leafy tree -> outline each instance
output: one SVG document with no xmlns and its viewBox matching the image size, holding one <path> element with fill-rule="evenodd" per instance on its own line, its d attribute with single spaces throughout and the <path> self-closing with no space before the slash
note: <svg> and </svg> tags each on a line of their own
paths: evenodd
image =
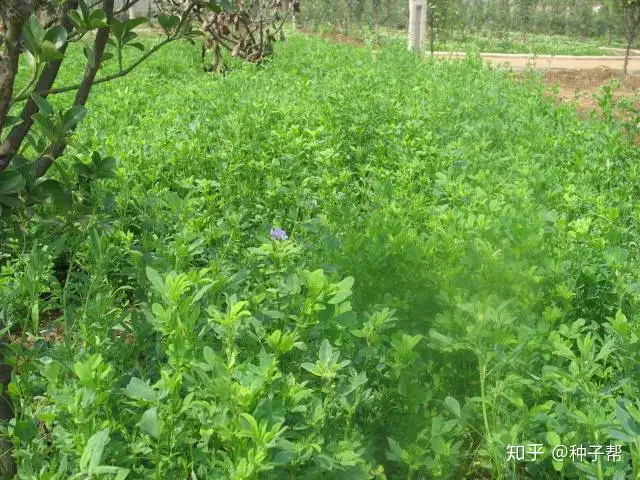
<svg viewBox="0 0 640 480">
<path fill-rule="evenodd" d="M 0 213 L 5 218 L 25 204 L 48 198 L 64 203 L 71 197 L 67 186 L 56 180 L 44 178 L 50 168 L 64 153 L 68 145 L 75 145 L 71 135 L 87 112 L 85 107 L 92 89 L 95 85 L 126 76 L 162 47 L 180 38 L 191 38 L 198 34 L 191 27 L 191 12 L 196 2 L 186 9 L 181 17 L 160 20 L 171 27 L 165 29 L 166 37 L 148 49 L 137 40 L 137 35 L 133 30 L 148 19 L 142 18 L 121 21 L 117 18 L 139 0 L 124 0 L 117 9 L 113 0 L 88 1 L 84 0 L 2 0 L 0 6 Z M 86 63 L 83 74 L 76 83 L 53 88 L 70 44 L 83 42 Z M 46 98 L 64 92 L 76 92 L 73 100 L 66 108 L 56 111 Z M 2 473 L 9 476 L 15 473 L 15 465 L 11 458 L 9 445 L 5 442 L 1 447 Z M 5 364 L 0 350 L 0 379 L 5 393 L 11 377 L 11 368 Z M 6 393 L 0 397 L 0 419 L 7 420 L 14 415 Z M 122 52 L 128 49 L 141 50 L 140 56 L 129 65 L 125 65 Z M 103 63 L 113 57 L 118 70 L 111 74 L 100 74 Z M 99 169 L 111 165 L 111 161 L 94 154 L 94 165 Z M 19 78 L 18 72 L 21 59 L 28 65 L 28 79 Z"/>
<path fill-rule="evenodd" d="M 626 37 L 627 46 L 626 48 L 624 66 L 624 72 L 626 75 L 628 68 L 628 62 L 631 48 L 640 33 L 640 0 L 612 0 L 614 8 L 618 13 L 622 21 Z"/>
</svg>

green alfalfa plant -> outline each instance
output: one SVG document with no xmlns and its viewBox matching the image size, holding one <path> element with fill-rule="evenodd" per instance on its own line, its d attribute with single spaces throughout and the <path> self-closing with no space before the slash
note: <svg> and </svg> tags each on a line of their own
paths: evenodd
<svg viewBox="0 0 640 480">
<path fill-rule="evenodd" d="M 497 387 L 514 368 L 525 344 L 518 341 L 517 314 L 511 309 L 509 300 L 501 302 L 494 296 L 489 295 L 486 299 L 469 302 L 459 302 L 456 307 L 456 311 L 442 317 L 437 323 L 439 329 L 433 328 L 429 330 L 430 347 L 443 353 L 468 352 L 474 356 L 477 380 L 479 384 L 479 396 L 476 400 L 470 399 L 470 404 L 478 402 L 481 412 L 481 430 L 484 443 L 479 453 L 490 458 L 490 468 L 497 476 L 504 473 L 502 445 L 500 440 L 501 418 L 508 418 L 508 412 L 501 410 Z M 441 333 L 441 328 L 447 328 L 447 333 Z M 511 375 L 514 382 L 519 380 Z M 465 409 L 472 407 L 465 405 Z"/>
<path fill-rule="evenodd" d="M 615 79 L 601 86 L 601 90 L 600 95 L 593 94 L 602 112 L 602 117 L 604 121 L 611 122 L 614 120 L 615 103 L 615 92 L 620 86 L 620 80 Z"/>
<path fill-rule="evenodd" d="M 616 103 L 616 107 L 620 125 L 625 132 L 627 136 L 630 146 L 633 146 L 634 142 L 637 142 L 640 137 L 640 110 L 631 98 L 619 98 Z"/>
</svg>

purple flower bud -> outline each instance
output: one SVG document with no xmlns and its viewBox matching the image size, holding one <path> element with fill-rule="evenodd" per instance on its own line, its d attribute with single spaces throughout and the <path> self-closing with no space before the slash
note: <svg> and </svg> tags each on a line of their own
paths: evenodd
<svg viewBox="0 0 640 480">
<path fill-rule="evenodd" d="M 286 232 L 280 228 L 272 228 L 270 234 L 271 232 L 271 236 L 272 240 L 279 240 L 281 241 L 288 240 L 288 236 Z"/>
</svg>

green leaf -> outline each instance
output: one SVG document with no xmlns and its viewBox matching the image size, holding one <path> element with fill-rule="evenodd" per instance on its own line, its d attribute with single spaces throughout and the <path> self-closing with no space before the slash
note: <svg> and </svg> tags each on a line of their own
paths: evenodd
<svg viewBox="0 0 640 480">
<path fill-rule="evenodd" d="M 37 125 L 42 129 L 42 133 L 51 141 L 56 141 L 57 139 L 56 126 L 50 117 L 38 112 L 32 117 Z"/>
<path fill-rule="evenodd" d="M 119 468 L 119 471 L 114 479 L 115 480 L 125 480 L 128 476 L 131 470 L 123 468 Z"/>
<path fill-rule="evenodd" d="M 64 57 L 62 53 L 58 51 L 55 45 L 49 41 L 43 41 L 40 47 L 39 58 L 44 61 L 62 60 Z"/>
<path fill-rule="evenodd" d="M 142 432 L 147 434 L 151 436 L 152 438 L 157 439 L 159 435 L 159 425 L 157 411 L 157 407 L 151 407 L 144 412 L 141 419 L 140 424 L 140 428 Z"/>
<path fill-rule="evenodd" d="M 320 363 L 324 364 L 328 364 L 332 357 L 333 353 L 332 347 L 329 341 L 326 338 L 322 343 L 319 350 L 319 359 Z"/>
<path fill-rule="evenodd" d="M 18 208 L 22 206 L 23 202 L 21 198 L 16 195 L 0 195 L 0 204 L 10 207 L 14 208 Z"/>
<path fill-rule="evenodd" d="M 312 295 L 317 295 L 323 290 L 325 280 L 324 273 L 322 269 L 318 269 L 310 273 L 307 277 L 307 284 L 311 291 Z"/>
<path fill-rule="evenodd" d="M 351 291 L 355 281 L 354 277 L 348 276 L 350 277 L 345 277 L 341 282 L 336 285 L 339 291 L 345 292 L 349 292 Z"/>
<path fill-rule="evenodd" d="M 348 395 L 354 391 L 361 386 L 366 384 L 368 381 L 368 379 L 365 372 L 361 372 L 361 373 L 355 376 L 356 377 L 351 377 L 350 382 L 346 389 L 342 393 L 342 395 Z"/>
<path fill-rule="evenodd" d="M 318 465 L 321 468 L 325 470 L 329 470 L 330 471 L 334 469 L 335 465 L 335 463 L 331 457 L 325 454 L 321 453 L 322 454 L 316 454 L 314 458 L 314 460 Z"/>
<path fill-rule="evenodd" d="M 454 398 L 449 396 L 447 396 L 444 401 L 445 405 L 453 412 L 456 417 L 460 417 L 461 415 L 461 411 L 459 402 Z"/>
<path fill-rule="evenodd" d="M 247 413 L 240 413 L 240 424 L 245 430 L 249 430 L 251 432 L 254 439 L 259 440 L 260 438 L 260 430 L 257 422 L 253 416 Z"/>
<path fill-rule="evenodd" d="M 122 43 L 124 44 L 128 44 L 133 40 L 137 38 L 137 34 L 134 32 L 126 32 L 123 37 L 122 39 Z"/>
<path fill-rule="evenodd" d="M 407 452 L 404 451 L 396 440 L 388 436 L 387 439 L 390 450 L 387 455 L 392 460 L 400 462 L 404 462 L 407 455 Z"/>
<path fill-rule="evenodd" d="M 174 15 L 169 16 L 165 15 L 158 15 L 158 22 L 168 35 L 172 29 L 179 25 L 180 19 L 178 16 Z"/>
<path fill-rule="evenodd" d="M 82 162 L 78 161 L 79 162 L 74 163 L 73 168 L 79 176 L 88 178 L 93 176 L 94 172 L 92 168 L 88 165 Z"/>
<path fill-rule="evenodd" d="M 330 304 L 334 305 L 335 304 L 339 304 L 352 295 L 352 291 L 340 291 L 334 295 L 327 303 Z"/>
<path fill-rule="evenodd" d="M 323 373 L 322 369 L 320 369 L 318 365 L 312 363 L 306 362 L 305 362 L 301 364 L 302 368 L 316 376 L 322 377 Z"/>
<path fill-rule="evenodd" d="M 82 16 L 84 20 L 88 20 L 90 17 L 90 10 L 86 2 L 86 0 L 79 0 L 79 7 L 82 14 Z"/>
<path fill-rule="evenodd" d="M 24 55 L 25 59 L 26 59 L 27 65 L 32 76 L 35 76 L 38 70 L 38 61 L 36 57 L 29 51 L 26 51 Z M 10 118 L 15 118 L 19 119 L 19 117 L 12 117 Z"/>
<path fill-rule="evenodd" d="M 110 440 L 109 433 L 109 429 L 105 427 L 105 429 L 91 436 L 86 445 L 80 460 L 80 468 L 89 473 L 93 473 L 94 469 L 99 465 L 105 447 Z"/>
<path fill-rule="evenodd" d="M 633 443 L 634 439 L 633 436 L 615 429 L 609 429 L 608 432 L 610 437 L 611 437 L 625 443 L 629 444 Z"/>
<path fill-rule="evenodd" d="M 111 21 L 111 32 L 116 39 L 121 40 L 125 32 L 124 24 L 115 18 L 114 17 Z"/>
<path fill-rule="evenodd" d="M 98 178 L 112 178 L 115 174 L 116 160 L 112 157 L 108 157 L 102 158 L 99 152 L 95 151 L 92 154 L 92 163 L 94 167 L 94 175 Z"/>
<path fill-rule="evenodd" d="M 62 118 L 62 129 L 66 132 L 76 127 L 79 122 L 85 117 L 87 113 L 87 109 L 82 106 L 74 106 L 66 110 Z"/>
<path fill-rule="evenodd" d="M 615 409 L 616 417 L 618 421 L 627 433 L 633 436 L 640 437 L 640 429 L 638 424 L 634 421 L 626 410 L 619 404 L 617 404 Z"/>
<path fill-rule="evenodd" d="M 83 52 L 90 68 L 95 68 L 95 52 L 92 46 L 88 45 L 84 44 L 86 45 L 83 45 Z M 103 58 L 104 60 L 104 56 L 103 54 Z"/>
<path fill-rule="evenodd" d="M 24 178 L 26 182 L 28 188 L 32 185 L 36 179 L 35 176 L 35 162 L 28 160 L 24 156 L 20 155 L 15 155 L 13 158 L 11 163 L 14 170 L 20 173 Z"/>
<path fill-rule="evenodd" d="M 433 329 L 430 329 L 429 332 L 430 337 L 438 342 L 448 346 L 453 344 L 454 343 L 452 339 L 440 333 Z"/>
<path fill-rule="evenodd" d="M 554 447 L 562 444 L 561 438 L 558 433 L 552 431 L 548 431 L 546 434 L 546 439 L 549 446 Z"/>
<path fill-rule="evenodd" d="M 140 17 L 132 19 L 126 21 L 125 24 L 125 31 L 128 32 L 132 30 L 138 26 L 142 25 L 148 22 L 148 19 L 145 17 Z"/>
<path fill-rule="evenodd" d="M 28 48 L 34 55 L 38 55 L 40 52 L 40 46 L 44 38 L 45 33 L 43 27 L 38 21 L 35 15 L 31 15 L 23 27 L 23 37 Z"/>
<path fill-rule="evenodd" d="M 218 369 L 224 366 L 224 362 L 221 357 L 216 354 L 213 349 L 206 345 L 203 349 L 203 354 L 204 358 L 208 365 L 214 369 Z"/>
<path fill-rule="evenodd" d="M 67 41 L 67 30 L 61 26 L 55 26 L 48 29 L 43 39 L 53 44 L 56 49 L 59 49 L 65 45 Z"/>
<path fill-rule="evenodd" d="M 88 25 L 90 29 L 102 28 L 106 28 L 109 26 L 106 15 L 104 11 L 100 9 L 95 9 L 97 10 L 92 11 L 88 18 Z"/>
<path fill-rule="evenodd" d="M 222 11 L 233 11 L 234 7 L 233 3 L 229 0 L 216 0 L 212 1 L 209 1 L 205 3 L 206 6 L 217 12 Z"/>
<path fill-rule="evenodd" d="M 157 392 L 153 390 L 151 386 L 139 378 L 133 377 L 130 381 L 126 388 L 126 393 L 132 398 L 136 399 L 140 399 L 152 402 L 156 401 L 158 398 Z"/>
<path fill-rule="evenodd" d="M 2 124 L 2 128 L 9 128 L 14 126 L 22 122 L 21 117 L 17 116 L 7 116 L 3 125 Z M 31 56 L 33 58 L 31 54 L 27 52 L 27 55 Z"/>
<path fill-rule="evenodd" d="M 154 269 L 150 267 L 146 267 L 146 273 L 147 277 L 156 291 L 161 294 L 165 293 L 166 289 L 165 284 L 162 278 L 158 272 Z"/>
<path fill-rule="evenodd" d="M 53 179 L 47 179 L 37 185 L 40 190 L 46 197 L 51 199 L 54 204 L 59 208 L 64 208 L 68 209 L 72 207 L 73 200 L 71 191 L 64 186 L 63 184 Z"/>
<path fill-rule="evenodd" d="M 26 187 L 26 182 L 23 176 L 18 172 L 14 170 L 5 170 L 0 172 L 0 194 L 6 195 L 20 192 Z"/>
<path fill-rule="evenodd" d="M 110 475 L 117 474 L 114 480 L 123 480 L 127 477 L 130 472 L 130 470 L 118 467 L 112 466 L 101 465 L 96 467 L 92 470 L 92 473 L 97 476 L 102 475 Z"/>
<path fill-rule="evenodd" d="M 101 69 L 103 64 L 114 57 L 114 54 L 113 54 L 109 52 L 104 52 L 104 53 L 101 60 Z"/>
<path fill-rule="evenodd" d="M 68 13 L 68 17 L 71 22 L 77 31 L 82 33 L 86 31 L 87 27 L 83 19 L 77 11 L 72 11 Z"/>
<path fill-rule="evenodd" d="M 50 116 L 54 115 L 54 110 L 50 103 L 47 100 L 36 93 L 33 93 L 31 96 L 34 101 L 35 101 L 39 108 L 39 112 L 47 116 Z"/>
</svg>

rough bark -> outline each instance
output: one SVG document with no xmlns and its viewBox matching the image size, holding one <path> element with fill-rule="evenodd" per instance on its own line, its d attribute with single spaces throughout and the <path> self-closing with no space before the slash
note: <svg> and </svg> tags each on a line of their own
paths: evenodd
<svg viewBox="0 0 640 480">
<path fill-rule="evenodd" d="M 23 27 L 30 15 L 35 11 L 36 3 L 32 1 L 16 0 L 5 0 L 0 3 L 0 17 L 2 20 L 2 29 L 5 33 L 4 38 L 4 49 L 0 53 L 0 134 L 10 108 L 15 80 L 18 72 L 19 58 L 21 53 L 20 46 L 20 38 Z"/>
</svg>

